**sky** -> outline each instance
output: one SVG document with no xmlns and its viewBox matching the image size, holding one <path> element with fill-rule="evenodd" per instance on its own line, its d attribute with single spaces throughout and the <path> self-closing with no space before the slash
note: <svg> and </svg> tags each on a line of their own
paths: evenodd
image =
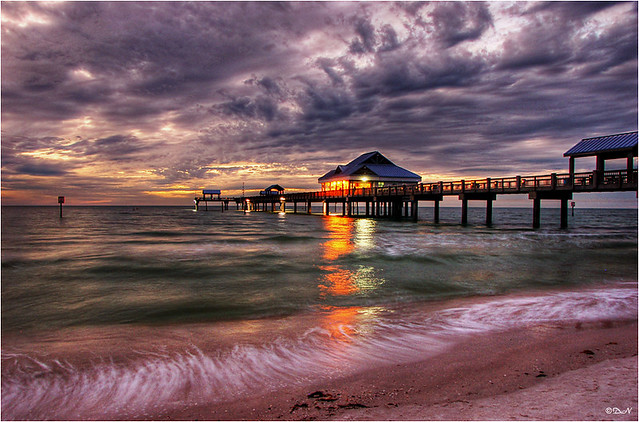
<svg viewBox="0 0 639 422">
<path fill-rule="evenodd" d="M 202 189 L 222 189 L 224 195 L 250 194 L 276 182 L 291 191 L 319 190 L 318 177 L 364 153 L 377 150 L 401 166 L 421 175 L 424 182 L 567 172 L 568 160 L 562 154 L 583 138 L 638 130 L 637 2 L 431 2 L 91 2 L 1 2 L 2 204 L 56 205 L 58 194 L 74 205 L 189 205 Z M 577 171 L 594 170 L 594 159 L 577 159 Z M 637 206 L 635 193 L 612 196 L 626 205 Z M 610 197 L 592 195 L 592 203 L 606 204 Z"/>
</svg>

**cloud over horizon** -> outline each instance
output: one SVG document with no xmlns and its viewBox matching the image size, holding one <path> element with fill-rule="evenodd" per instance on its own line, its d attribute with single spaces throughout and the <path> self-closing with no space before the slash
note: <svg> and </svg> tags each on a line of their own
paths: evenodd
<svg viewBox="0 0 639 422">
<path fill-rule="evenodd" d="M 566 170 L 567 162 L 561 155 L 581 138 L 637 130 L 637 3 L 501 2 L 326 2 L 275 3 L 269 2 L 2 2 L 2 198 L 5 204 L 29 203 L 39 195 L 85 197 L 103 204 L 187 204 L 193 193 L 207 186 L 233 191 L 279 183 L 288 188 L 317 189 L 317 177 L 364 152 L 377 150 L 431 182 L 442 178 L 495 177 Z"/>
</svg>

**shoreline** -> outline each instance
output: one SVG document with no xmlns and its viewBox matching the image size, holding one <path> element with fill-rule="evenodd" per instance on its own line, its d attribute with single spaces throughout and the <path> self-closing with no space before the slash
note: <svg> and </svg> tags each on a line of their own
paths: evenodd
<svg viewBox="0 0 639 422">
<path fill-rule="evenodd" d="M 541 292 L 518 292 L 496 297 L 457 298 L 442 302 L 404 304 L 392 309 L 343 309 L 291 318 L 161 327 L 88 327 L 23 337 L 3 337 L 3 419 L 120 420 L 484 420 L 492 419 L 579 420 L 637 420 L 637 352 L 636 283 L 620 282 L 615 285 Z M 634 409 L 635 414 L 604 414 L 606 408 Z M 534 403 L 552 401 L 556 397 L 564 398 L 538 409 Z M 584 402 L 578 409 L 565 403 Z"/>
<path fill-rule="evenodd" d="M 277 391 L 233 401 L 187 407 L 153 415 L 151 419 L 174 420 L 508 420 L 637 420 L 637 320 L 631 321 L 605 321 L 565 326 L 538 325 L 468 337 L 443 353 L 418 362 L 373 368 L 345 377 L 283 391 Z M 605 413 L 607 408 L 631 411 L 624 414 Z"/>
</svg>

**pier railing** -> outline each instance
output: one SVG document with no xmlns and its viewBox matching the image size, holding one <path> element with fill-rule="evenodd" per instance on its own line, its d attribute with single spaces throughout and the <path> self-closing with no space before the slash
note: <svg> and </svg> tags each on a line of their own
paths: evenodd
<svg viewBox="0 0 639 422">
<path fill-rule="evenodd" d="M 600 172 L 596 171 L 572 174 L 555 174 L 507 177 L 503 178 L 489 178 L 470 180 L 446 181 L 371 188 L 342 189 L 288 194 L 283 195 L 286 200 L 297 200 L 301 201 L 326 200 L 350 197 L 356 198 L 377 197 L 395 197 L 404 196 L 425 197 L 433 195 L 457 195 L 465 193 L 486 193 L 505 194 L 528 193 L 536 191 L 566 191 L 581 192 L 637 190 L 637 170 L 617 170 Z M 275 199 L 263 198 L 269 203 Z"/>
<path fill-rule="evenodd" d="M 560 228 L 566 228 L 568 223 L 567 210 L 569 201 L 575 192 L 594 192 L 637 191 L 637 170 L 617 170 L 613 171 L 598 171 L 570 174 L 553 174 L 436 182 L 369 188 L 361 188 L 268 195 L 234 198 L 239 210 L 240 204 L 245 212 L 254 210 L 286 212 L 287 203 L 292 204 L 293 212 L 298 213 L 298 203 L 302 203 L 306 213 L 310 214 L 312 210 L 312 203 L 323 202 L 322 214 L 329 215 L 329 203 L 341 203 L 341 211 L 344 216 L 360 215 L 359 204 L 365 203 L 365 216 L 390 217 L 394 218 L 411 217 L 414 222 L 418 220 L 419 201 L 433 201 L 434 207 L 433 216 L 435 223 L 439 222 L 439 202 L 446 196 L 458 195 L 462 203 L 462 224 L 466 225 L 468 221 L 468 202 L 474 200 L 486 200 L 486 225 L 492 225 L 492 203 L 498 194 L 529 194 L 529 199 L 533 200 L 533 228 L 540 227 L 541 199 L 560 200 Z M 196 198 L 196 210 L 198 201 L 202 198 Z"/>
</svg>

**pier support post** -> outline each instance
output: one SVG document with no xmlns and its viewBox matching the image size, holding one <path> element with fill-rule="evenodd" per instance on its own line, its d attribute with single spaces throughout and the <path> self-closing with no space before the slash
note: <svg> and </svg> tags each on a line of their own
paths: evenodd
<svg viewBox="0 0 639 422">
<path fill-rule="evenodd" d="M 439 223 L 440 219 L 440 199 L 439 201 L 438 199 L 434 201 L 434 223 Z"/>
<path fill-rule="evenodd" d="M 390 203 L 390 210 L 392 218 L 399 219 L 401 219 L 403 212 L 403 200 L 399 199 L 400 200 L 395 200 L 391 202 Z"/>
<path fill-rule="evenodd" d="M 293 201 L 293 213 L 296 214 L 297 212 L 297 202 L 295 201 Z"/>
<path fill-rule="evenodd" d="M 493 214 L 492 205 L 492 199 L 488 199 L 487 201 L 486 208 L 486 225 L 488 226 L 492 226 L 492 212 Z"/>
<path fill-rule="evenodd" d="M 313 202 L 309 201 L 307 203 L 307 211 L 306 209 L 307 214 L 311 214 L 312 210 L 312 203 Z"/>
<path fill-rule="evenodd" d="M 560 228 L 564 229 L 568 227 L 568 199 L 566 198 L 561 198 L 560 200 L 561 204 L 560 208 Z"/>
<path fill-rule="evenodd" d="M 413 221 L 416 222 L 418 221 L 418 200 L 415 199 L 411 201 L 411 216 Z"/>
<path fill-rule="evenodd" d="M 529 193 L 529 199 L 533 199 L 533 229 L 540 228 L 541 199 L 548 200 L 550 199 L 555 200 L 560 200 L 560 228 L 567 228 L 568 224 L 567 212 L 568 204 L 568 200 L 572 199 L 572 191 L 537 191 Z"/>
<path fill-rule="evenodd" d="M 368 201 L 366 201 L 365 210 L 365 215 L 367 218 L 370 214 L 370 202 Z"/>
<path fill-rule="evenodd" d="M 536 229 L 540 227 L 540 214 L 541 202 L 540 198 L 534 198 L 533 201 L 533 229 Z"/>
<path fill-rule="evenodd" d="M 467 193 L 463 193 L 459 195 L 459 199 L 462 200 L 462 224 L 465 225 L 467 224 L 468 209 L 467 201 L 472 200 L 483 200 L 487 201 L 486 210 L 486 225 L 490 226 L 492 223 L 492 201 L 496 200 L 496 194 L 491 192 L 486 193 L 474 192 L 469 192 Z"/>
<path fill-rule="evenodd" d="M 463 225 L 467 225 L 468 217 L 468 201 L 469 200 L 464 197 L 462 200 L 462 207 L 461 224 Z"/>
<path fill-rule="evenodd" d="M 324 201 L 323 204 L 323 214 L 325 215 L 329 215 L 329 205 L 328 203 Z"/>
</svg>

